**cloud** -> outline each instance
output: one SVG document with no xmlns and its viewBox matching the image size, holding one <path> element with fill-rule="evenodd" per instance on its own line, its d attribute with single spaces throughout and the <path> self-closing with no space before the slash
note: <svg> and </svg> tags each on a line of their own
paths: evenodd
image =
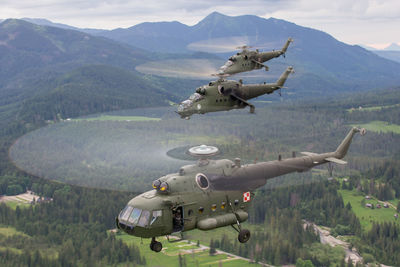
<svg viewBox="0 0 400 267">
<path fill-rule="evenodd" d="M 340 40 L 350 43 L 357 43 L 400 42 L 398 31 L 400 27 L 400 0 L 355 0 L 351 1 L 345 0 L 270 0 L 199 0 L 195 1 L 177 0 L 166 0 L 162 1 L 150 0 L 105 0 L 101 1 L 95 0 L 38 0 L 34 1 L 22 0 L 2 0 L 0 12 L 0 18 L 7 18 L 11 17 L 18 18 L 26 17 L 37 18 L 45 18 L 55 22 L 63 23 L 78 27 L 111 29 L 121 27 L 129 27 L 142 22 L 171 21 L 175 20 L 190 25 L 194 25 L 210 13 L 216 11 L 230 16 L 247 15 L 247 14 L 260 16 L 266 18 L 273 17 L 287 20 L 301 25 L 324 30 Z"/>
</svg>

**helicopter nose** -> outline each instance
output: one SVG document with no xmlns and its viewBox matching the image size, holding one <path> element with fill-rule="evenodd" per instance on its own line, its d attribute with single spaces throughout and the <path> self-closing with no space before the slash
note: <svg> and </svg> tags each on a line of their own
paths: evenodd
<svg viewBox="0 0 400 267">
<path fill-rule="evenodd" d="M 117 228 L 122 230 L 128 233 L 128 234 L 132 234 L 134 230 L 134 226 L 128 225 L 121 222 L 120 222 L 118 218 L 116 218 L 116 226 Z"/>
</svg>

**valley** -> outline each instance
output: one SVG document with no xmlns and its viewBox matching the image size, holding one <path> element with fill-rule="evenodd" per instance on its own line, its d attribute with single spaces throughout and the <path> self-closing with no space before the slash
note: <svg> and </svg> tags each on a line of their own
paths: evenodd
<svg viewBox="0 0 400 267">
<path fill-rule="evenodd" d="M 400 262 L 399 222 L 393 215 L 400 212 L 400 109 L 399 64 L 379 57 L 359 47 L 341 43 L 328 34 L 281 20 L 244 16 L 232 17 L 213 12 L 196 25 L 190 27 L 179 23 L 143 24 L 127 29 L 111 31 L 82 32 L 78 29 L 65 29 L 38 25 L 15 19 L 1 21 L 0 29 L 0 194 L 7 198 L 32 190 L 39 196 L 54 199 L 46 203 L 17 205 L 13 202 L 0 203 L 0 266 L 191 266 L 195 265 L 228 266 L 245 266 L 254 261 L 263 265 L 334 266 L 359 266 L 380 263 L 395 266 Z M 165 174 L 177 172 L 182 165 L 192 164 L 196 161 L 184 153 L 189 146 L 204 144 L 215 145 L 222 151 L 216 158 L 240 158 L 243 164 L 293 157 L 303 151 L 320 152 L 333 151 L 351 126 L 365 127 L 368 133 L 362 138 L 355 138 L 346 158 L 347 165 L 334 167 L 332 180 L 326 168 L 274 178 L 255 192 L 246 227 L 252 230 L 252 236 L 247 244 L 239 244 L 234 229 L 222 228 L 210 232 L 194 231 L 185 233 L 190 241 L 168 244 L 165 250 L 156 255 L 147 248 L 150 241 L 108 231 L 115 228 L 115 218 L 129 199 L 151 188 L 152 181 Z M 205 37 L 222 38 L 221 32 L 235 33 L 239 25 L 255 24 L 260 33 L 278 43 L 292 35 L 296 42 L 288 50 L 286 57 L 269 64 L 271 71 L 264 78 L 273 80 L 282 67 L 292 63 L 297 71 L 287 85 L 291 90 L 282 90 L 282 95 L 264 96 L 255 100 L 256 114 L 249 114 L 248 109 L 194 116 L 189 120 L 180 119 L 173 104 L 178 103 L 208 81 L 161 77 L 138 72 L 136 67 L 151 61 L 179 59 L 225 59 L 227 55 L 192 52 L 185 50 L 190 43 L 202 41 Z M 350 247 L 355 247 L 363 259 L 363 263 L 347 262 L 344 248 L 321 244 L 321 238 L 312 227 L 304 227 L 304 219 L 330 231 L 334 238 L 343 237 Z M 140 38 L 136 36 L 140 29 L 147 29 Z M 210 249 L 216 249 L 216 256 L 210 256 Z M 389 207 L 376 208 L 387 203 Z M 375 208 L 365 207 L 368 202 Z"/>
</svg>

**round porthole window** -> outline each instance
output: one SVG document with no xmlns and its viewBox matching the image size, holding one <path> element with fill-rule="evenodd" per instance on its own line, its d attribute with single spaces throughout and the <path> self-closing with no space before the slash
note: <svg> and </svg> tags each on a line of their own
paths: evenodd
<svg viewBox="0 0 400 267">
<path fill-rule="evenodd" d="M 203 174 L 200 173 L 196 175 L 196 182 L 198 186 L 202 189 L 207 189 L 209 186 L 209 182 L 207 177 Z"/>
</svg>

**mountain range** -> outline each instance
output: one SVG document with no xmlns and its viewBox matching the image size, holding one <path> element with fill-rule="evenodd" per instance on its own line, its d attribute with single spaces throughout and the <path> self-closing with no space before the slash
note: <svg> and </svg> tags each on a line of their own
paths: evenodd
<svg viewBox="0 0 400 267">
<path fill-rule="evenodd" d="M 0 25 L 0 106 L 13 106 L 25 104 L 25 108 L 37 106 L 25 103 L 32 101 L 52 101 L 53 97 L 46 97 L 46 93 L 54 95 L 55 90 L 60 97 L 67 95 L 71 101 L 79 102 L 83 98 L 94 98 L 92 94 L 102 94 L 110 96 L 127 93 L 125 85 L 131 83 L 133 92 L 139 100 L 145 96 L 152 100 L 145 105 L 157 105 L 186 98 L 195 87 L 205 82 L 166 78 L 140 74 L 134 68 L 142 63 L 168 58 L 219 57 L 222 61 L 235 52 L 213 55 L 204 53 L 200 54 L 189 49 L 191 44 L 219 40 L 230 40 L 234 37 L 246 37 L 258 44 L 273 44 L 273 48 L 280 49 L 288 37 L 292 37 L 295 41 L 289 48 L 284 58 L 275 59 L 267 63 L 271 72 L 264 74 L 267 79 L 276 79 L 287 65 L 293 65 L 297 72 L 287 81 L 287 86 L 293 89 L 295 97 L 323 96 L 352 91 L 359 91 L 396 86 L 400 83 L 400 64 L 381 57 L 359 46 L 354 46 L 343 43 L 326 33 L 289 22 L 273 18 L 266 19 L 249 15 L 233 17 L 214 12 L 195 25 L 188 26 L 179 22 L 166 22 L 142 23 L 126 29 L 104 30 L 81 29 L 40 19 L 6 19 Z M 112 76 L 104 73 L 112 73 L 121 79 L 124 88 L 119 91 L 115 89 L 115 81 L 109 82 Z M 97 111 L 123 107 L 112 104 L 108 104 Z M 79 74 L 88 65 L 91 75 L 83 77 Z M 144 101 L 136 101 L 129 97 L 133 107 L 144 105 Z M 71 75 L 77 78 L 72 78 L 74 89 L 69 90 L 67 85 Z M 78 94 L 79 88 L 83 91 L 90 87 L 89 94 Z M 88 83 L 101 83 L 99 91 Z M 96 74 L 96 68 L 109 80 L 105 80 Z M 85 109 L 89 112 L 95 112 L 95 109 Z M 69 115 L 84 115 L 73 112 Z M 78 78 L 85 80 L 80 84 Z M 38 116 L 45 119 L 50 116 Z M 42 107 L 50 107 L 47 103 Z M 138 88 L 148 88 L 143 91 Z M 128 78 L 130 72 L 132 79 Z"/>
</svg>

